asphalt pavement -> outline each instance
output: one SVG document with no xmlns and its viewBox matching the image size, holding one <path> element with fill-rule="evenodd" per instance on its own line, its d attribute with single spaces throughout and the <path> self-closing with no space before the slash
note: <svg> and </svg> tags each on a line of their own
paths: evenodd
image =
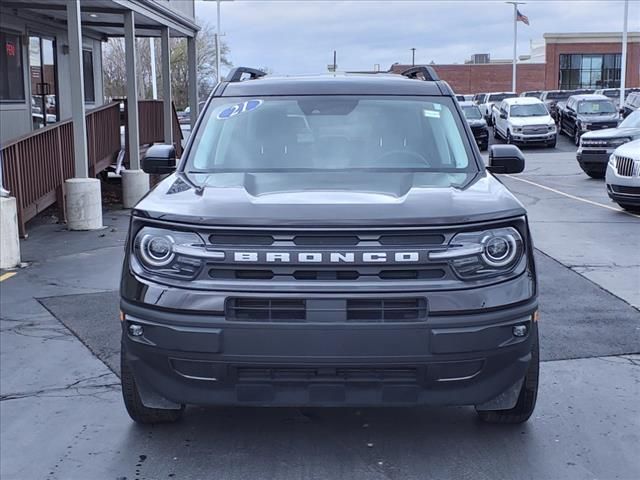
<svg viewBox="0 0 640 480">
<path fill-rule="evenodd" d="M 118 333 L 117 292 L 128 212 L 114 210 L 105 214 L 106 229 L 95 232 L 70 232 L 47 220 L 31 226 L 29 239 L 22 242 L 23 257 L 30 265 L 0 282 L 0 476 L 3 480 L 244 479 L 363 479 L 640 479 L 640 310 L 640 261 L 637 253 L 640 218 L 620 211 L 606 196 L 602 181 L 590 180 L 576 167 L 574 146 L 563 138 L 554 151 L 528 147 L 526 172 L 502 179 L 529 209 L 540 279 L 542 368 L 539 402 L 533 419 L 521 426 L 492 426 L 477 422 L 473 408 L 300 409 L 218 408 L 189 408 L 183 422 L 169 426 L 141 427 L 131 423 L 123 407 L 117 374 Z"/>
</svg>

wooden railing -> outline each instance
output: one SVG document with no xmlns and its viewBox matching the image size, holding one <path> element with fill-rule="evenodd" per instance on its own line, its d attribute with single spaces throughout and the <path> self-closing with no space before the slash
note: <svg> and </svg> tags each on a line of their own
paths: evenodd
<svg viewBox="0 0 640 480">
<path fill-rule="evenodd" d="M 57 201 L 63 217 L 65 212 L 64 203 L 64 181 L 74 176 L 74 148 L 72 120 L 65 120 L 30 133 L 13 140 L 1 147 L 4 186 L 17 201 L 19 232 L 22 237 L 26 236 L 26 222 Z M 95 176 L 107 167 L 113 160 L 121 148 L 120 135 L 119 103 L 114 102 L 89 111 L 86 116 L 88 156 L 88 164 L 90 175 Z"/>
<path fill-rule="evenodd" d="M 162 100 L 138 100 L 139 140 L 140 145 L 150 145 L 154 143 L 162 143 L 164 139 L 163 103 Z M 182 143 L 183 137 L 175 108 L 175 106 L 172 106 L 173 116 L 173 143 L 176 149 L 176 154 L 179 158 L 182 153 Z M 129 158 L 128 137 L 125 140 L 127 155 L 126 153 L 127 164 Z M 124 123 L 127 127 L 126 103 L 125 99 L 125 106 Z"/>
</svg>

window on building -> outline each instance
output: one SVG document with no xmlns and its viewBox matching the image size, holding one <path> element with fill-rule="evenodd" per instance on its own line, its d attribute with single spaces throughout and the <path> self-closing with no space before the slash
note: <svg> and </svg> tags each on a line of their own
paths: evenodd
<svg viewBox="0 0 640 480">
<path fill-rule="evenodd" d="M 95 94 L 94 83 L 93 54 L 91 50 L 83 50 L 83 68 L 84 90 L 84 98 L 85 102 L 95 102 Z"/>
<path fill-rule="evenodd" d="M 0 31 L 0 44 L 1 48 L 0 55 L 0 101 L 25 101 L 24 82 L 24 76 L 22 58 L 22 47 L 20 35 Z"/>
<path fill-rule="evenodd" d="M 568 90 L 577 89 L 616 88 L 620 86 L 620 78 L 621 54 L 562 54 L 560 57 L 560 69 L 559 88 Z"/>
</svg>

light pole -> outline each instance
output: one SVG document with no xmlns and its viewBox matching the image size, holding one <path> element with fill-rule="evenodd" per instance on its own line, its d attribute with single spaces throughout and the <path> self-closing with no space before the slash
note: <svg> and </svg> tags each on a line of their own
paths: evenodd
<svg viewBox="0 0 640 480">
<path fill-rule="evenodd" d="M 513 44 L 513 55 L 512 78 L 512 91 L 516 93 L 516 78 L 517 50 L 517 32 L 518 10 L 518 5 L 525 4 L 525 2 L 513 1 L 508 1 L 504 3 L 513 4 L 513 19 L 514 23 Z"/>
<path fill-rule="evenodd" d="M 220 46 L 221 40 L 221 2 L 226 1 L 234 1 L 232 0 L 216 0 L 216 10 L 217 14 L 216 21 L 215 46 L 216 52 L 216 78 L 217 82 L 221 82 L 220 66 L 220 62 L 221 50 Z"/>
<path fill-rule="evenodd" d="M 621 68 L 620 91 L 620 99 L 619 108 L 622 108 L 624 101 L 625 97 L 626 75 L 627 51 L 627 41 L 628 19 L 628 12 L 629 4 L 628 0 L 625 0 L 624 11 L 622 42 Z"/>
<path fill-rule="evenodd" d="M 412 66 L 415 66 L 415 54 L 416 48 L 411 48 L 412 54 Z"/>
</svg>

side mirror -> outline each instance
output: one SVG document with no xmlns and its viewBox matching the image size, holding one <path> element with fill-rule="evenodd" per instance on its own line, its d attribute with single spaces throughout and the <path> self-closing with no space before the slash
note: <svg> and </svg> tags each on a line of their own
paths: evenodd
<svg viewBox="0 0 640 480">
<path fill-rule="evenodd" d="M 501 112 L 500 114 L 500 118 L 503 119 L 507 119 L 507 114 L 505 112 Z"/>
<path fill-rule="evenodd" d="M 142 167 L 143 171 L 149 174 L 169 174 L 174 172 L 176 168 L 176 154 L 175 147 L 172 145 L 161 144 L 163 145 L 152 145 L 147 151 L 142 161 Z"/>
<path fill-rule="evenodd" d="M 525 160 L 524 156 L 519 148 L 513 145 L 492 145 L 489 156 L 489 162 L 487 169 L 493 173 L 500 173 L 504 174 L 517 173 L 521 173 L 525 167 Z"/>
</svg>

